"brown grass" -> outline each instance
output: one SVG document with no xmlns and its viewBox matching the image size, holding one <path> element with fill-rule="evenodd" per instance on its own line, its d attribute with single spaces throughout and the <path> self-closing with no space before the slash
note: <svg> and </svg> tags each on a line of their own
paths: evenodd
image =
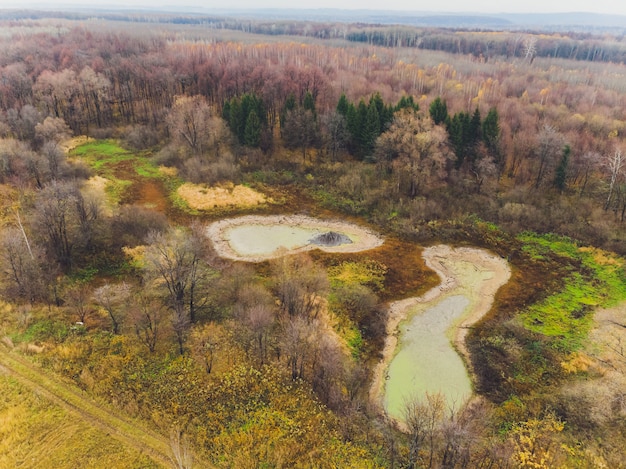
<svg viewBox="0 0 626 469">
<path fill-rule="evenodd" d="M 197 210 L 210 210 L 215 208 L 230 207 L 242 207 L 240 208 L 252 207 L 271 202 L 271 199 L 260 193 L 248 187 L 240 185 L 231 185 L 211 187 L 189 183 L 185 183 L 178 188 L 177 192 L 178 196 L 186 202 L 190 208 Z"/>
</svg>

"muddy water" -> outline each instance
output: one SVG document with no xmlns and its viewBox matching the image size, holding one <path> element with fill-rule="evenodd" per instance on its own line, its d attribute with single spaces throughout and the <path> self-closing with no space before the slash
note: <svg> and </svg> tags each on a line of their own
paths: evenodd
<svg viewBox="0 0 626 469">
<path fill-rule="evenodd" d="M 403 420 L 403 410 L 406 400 L 416 397 L 421 398 L 428 392 L 432 394 L 440 392 L 445 396 L 447 402 L 459 406 L 471 396 L 471 383 L 463 361 L 452 345 L 446 333 L 452 324 L 456 322 L 470 305 L 470 300 L 462 295 L 455 295 L 442 300 L 420 314 L 416 314 L 399 328 L 400 335 L 399 348 L 389 366 L 387 373 L 384 406 L 390 416 L 398 420 Z"/>
<path fill-rule="evenodd" d="M 403 300 L 391 304 L 387 327 L 388 335 L 383 352 L 383 359 L 375 369 L 371 395 L 376 403 L 382 405 L 389 416 L 400 422 L 404 420 L 403 411 L 407 399 L 424 399 L 426 393 L 442 393 L 449 407 L 459 408 L 472 394 L 470 373 L 466 367 L 469 360 L 469 354 L 465 346 L 465 339 L 468 329 L 490 309 L 496 291 L 507 282 L 510 276 L 510 270 L 505 260 L 480 249 L 466 248 L 454 248 L 442 245 L 427 248 L 422 252 L 427 265 L 439 274 L 441 284 L 420 297 Z"/>
<path fill-rule="evenodd" d="M 310 240 L 316 235 L 322 232 L 319 230 L 295 226 L 283 225 L 257 225 L 252 224 L 235 226 L 225 230 L 224 236 L 228 241 L 232 249 L 242 256 L 264 256 L 269 255 L 282 248 L 289 250 L 293 250 L 308 245 Z"/>
<path fill-rule="evenodd" d="M 207 228 L 207 234 L 219 256 L 230 259 L 248 262 L 258 262 L 292 253 L 302 252 L 312 249 L 318 249 L 328 252 L 357 252 L 375 248 L 383 243 L 383 239 L 367 229 L 354 224 L 337 221 L 321 220 L 299 215 L 278 215 L 260 216 L 250 215 L 236 218 L 224 219 L 210 224 Z M 344 236 L 351 241 L 334 246 L 324 246 L 311 243 L 312 237 L 332 231 Z"/>
</svg>

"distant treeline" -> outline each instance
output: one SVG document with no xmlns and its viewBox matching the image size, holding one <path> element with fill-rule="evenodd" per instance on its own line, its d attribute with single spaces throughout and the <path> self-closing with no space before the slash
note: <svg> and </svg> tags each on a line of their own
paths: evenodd
<svg viewBox="0 0 626 469">
<path fill-rule="evenodd" d="M 535 31 L 502 31 L 455 28 L 415 27 L 404 25 L 375 25 L 359 23 L 354 24 L 284 20 L 271 21 L 221 17 L 199 14 L 176 14 L 141 12 L 90 11 L 58 12 L 27 10 L 9 10 L 0 13 L 0 19 L 11 20 L 54 18 L 73 20 L 100 19 L 113 21 L 202 25 L 215 29 L 225 29 L 272 36 L 281 35 L 311 37 L 330 40 L 339 39 L 376 46 L 393 48 L 402 47 L 425 49 L 472 56 L 486 60 L 493 57 L 545 57 L 597 62 L 626 63 L 626 44 L 623 37 L 577 32 L 552 34 Z M 532 50 L 528 49 L 529 40 L 532 44 Z"/>
</svg>

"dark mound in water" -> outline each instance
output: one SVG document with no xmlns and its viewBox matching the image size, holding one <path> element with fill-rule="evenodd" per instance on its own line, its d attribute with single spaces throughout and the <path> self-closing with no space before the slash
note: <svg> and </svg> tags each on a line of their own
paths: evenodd
<svg viewBox="0 0 626 469">
<path fill-rule="evenodd" d="M 310 239 L 309 243 L 313 244 L 326 247 L 331 247 L 338 246 L 344 244 L 351 244 L 352 241 L 347 235 L 331 231 L 330 232 L 322 233 L 317 235 Z"/>
</svg>

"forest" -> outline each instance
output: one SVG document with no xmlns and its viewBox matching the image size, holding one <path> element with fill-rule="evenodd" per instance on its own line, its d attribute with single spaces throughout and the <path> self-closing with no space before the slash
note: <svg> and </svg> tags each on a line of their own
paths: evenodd
<svg viewBox="0 0 626 469">
<path fill-rule="evenodd" d="M 626 271 L 626 71 L 623 38 L 608 34 L 488 31 L 214 18 L 205 20 L 155 13 L 90 16 L 34 12 L 2 16 L 0 27 L 0 467 L 166 467 L 527 468 L 625 468 L 626 426 Z M 375 367 L 384 353 L 391 302 L 423 295 L 440 281 L 422 256 L 424 248 L 440 244 L 483 249 L 509 264 L 512 276 L 497 292 L 487 315 L 467 330 L 463 345 L 474 398 L 448 407 L 437 393 L 407 400 L 404 423 L 389 417 L 369 398 Z M 285 214 L 346 221 L 381 234 L 385 243 L 360 253 L 314 250 L 255 263 L 223 258 L 206 234 L 208 225 L 229 217 Z"/>
</svg>

